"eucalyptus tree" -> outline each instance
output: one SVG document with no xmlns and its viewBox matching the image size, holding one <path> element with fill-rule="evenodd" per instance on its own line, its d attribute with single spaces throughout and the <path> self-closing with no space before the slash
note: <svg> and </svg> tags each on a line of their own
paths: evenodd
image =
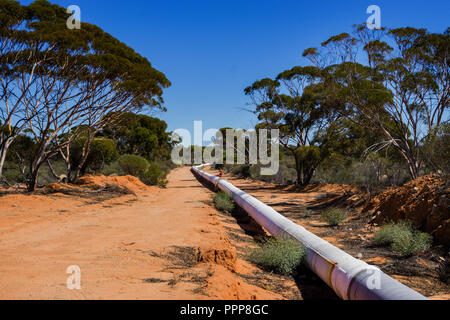
<svg viewBox="0 0 450 320">
<path fill-rule="evenodd" d="M 22 31 L 22 27 L 28 16 L 29 12 L 27 8 L 12 0 L 0 1 L 0 180 L 2 180 L 3 169 L 8 149 L 24 130 L 27 127 L 29 119 L 35 114 L 27 114 L 25 107 L 27 97 L 38 94 L 39 90 L 34 76 L 37 66 L 42 63 L 47 59 L 46 50 L 37 44 L 33 44 L 33 48 L 26 43 L 28 35 Z"/>
<path fill-rule="evenodd" d="M 298 184 L 303 185 L 310 183 L 316 169 L 323 159 L 324 153 L 318 144 L 317 134 L 325 129 L 328 125 L 336 120 L 342 113 L 341 105 L 337 99 L 329 100 L 334 97 L 326 92 L 332 89 L 322 79 L 326 78 L 321 68 L 309 66 L 305 67 L 298 66 L 280 73 L 275 80 L 267 78 L 256 82 L 251 86 L 245 89 L 245 93 L 249 96 L 256 107 L 255 111 L 260 122 L 257 128 L 280 129 L 280 143 L 292 153 L 295 158 Z"/>
<path fill-rule="evenodd" d="M 375 30 L 369 30 L 363 26 L 357 26 L 353 35 L 343 34 L 331 38 L 322 44 L 322 50 L 314 48 L 307 49 L 304 53 L 316 65 L 325 60 L 324 56 L 328 56 L 329 64 L 321 67 L 330 71 L 336 86 L 335 95 L 344 100 L 349 108 L 353 110 L 353 120 L 370 130 L 382 134 L 384 140 L 373 147 L 375 151 L 392 146 L 399 152 L 408 166 L 411 178 L 415 179 L 420 175 L 425 157 L 423 145 L 433 140 L 442 125 L 449 122 L 448 114 L 450 91 L 449 62 L 450 58 L 450 33 L 448 28 L 443 34 L 429 32 L 425 29 L 405 28 Z"/>
<path fill-rule="evenodd" d="M 25 114 L 32 115 L 27 122 L 27 128 L 36 142 L 36 148 L 29 169 L 28 190 L 35 190 L 39 168 L 57 154 L 62 155 L 68 165 L 68 180 L 73 182 L 77 179 L 89 153 L 90 144 L 97 133 L 107 125 L 114 123 L 122 113 L 146 106 L 163 109 L 162 91 L 170 85 L 164 74 L 153 68 L 149 61 L 121 42 L 94 25 L 82 23 L 80 29 L 69 30 L 66 25 L 68 15 L 65 9 L 44 0 L 39 0 L 26 7 L 27 14 L 21 24 L 20 41 L 26 46 L 20 50 L 23 58 L 17 62 L 25 73 L 33 76 L 36 94 L 24 96 Z M 86 137 L 79 164 L 76 168 L 70 168 L 70 144 L 81 137 Z M 25 60 L 26 52 L 36 51 L 39 56 L 45 55 L 46 59 L 38 64 L 30 64 Z M 11 38 L 19 38 L 13 34 Z"/>
</svg>

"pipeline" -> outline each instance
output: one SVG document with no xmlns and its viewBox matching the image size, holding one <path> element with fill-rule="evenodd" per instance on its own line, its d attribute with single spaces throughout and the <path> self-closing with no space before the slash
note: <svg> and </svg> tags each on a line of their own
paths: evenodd
<svg viewBox="0 0 450 320">
<path fill-rule="evenodd" d="M 308 231 L 303 227 L 284 217 L 272 208 L 239 189 L 227 181 L 200 170 L 211 165 L 207 164 L 192 168 L 193 173 L 202 178 L 233 197 L 234 201 L 251 216 L 254 220 L 275 237 L 290 237 L 300 242 L 306 248 L 306 261 L 309 268 L 325 282 L 342 300 L 428 300 L 427 298 L 410 288 L 402 284 L 389 276 L 376 267 L 372 266 L 361 260 L 357 259 Z"/>
</svg>

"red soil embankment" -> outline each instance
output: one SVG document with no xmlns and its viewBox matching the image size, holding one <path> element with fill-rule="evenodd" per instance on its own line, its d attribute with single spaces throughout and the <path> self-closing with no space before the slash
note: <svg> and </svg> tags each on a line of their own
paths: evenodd
<svg viewBox="0 0 450 320">
<path fill-rule="evenodd" d="M 450 184 L 443 179 L 435 175 L 429 175 L 410 182 L 399 188 L 389 190 L 371 199 L 363 210 L 373 214 L 373 222 L 380 224 L 391 221 L 409 220 L 416 227 L 428 233 L 432 234 L 436 242 L 450 247 Z"/>
</svg>

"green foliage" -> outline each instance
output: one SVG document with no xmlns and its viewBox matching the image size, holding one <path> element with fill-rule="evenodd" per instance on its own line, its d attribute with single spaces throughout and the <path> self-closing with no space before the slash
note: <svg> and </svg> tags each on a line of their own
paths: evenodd
<svg viewBox="0 0 450 320">
<path fill-rule="evenodd" d="M 303 261 L 305 254 L 305 250 L 303 246 L 296 241 L 291 239 L 283 239 L 285 238 L 275 239 L 271 238 L 266 241 L 261 247 L 254 249 L 250 256 L 251 261 L 265 269 L 285 275 L 291 274 L 296 268 L 300 266 Z"/>
<path fill-rule="evenodd" d="M 331 226 L 336 226 L 340 224 L 345 221 L 345 220 L 348 216 L 348 214 L 346 210 L 338 208 L 328 208 L 321 213 L 321 219 L 326 222 Z"/>
<path fill-rule="evenodd" d="M 328 84 L 318 83 L 324 73 L 320 68 L 312 66 L 302 67 L 298 66 L 280 73 L 275 80 L 265 79 L 256 82 L 251 86 L 245 89 L 245 94 L 249 96 L 255 105 L 255 111 L 260 121 L 256 128 L 273 129 L 279 129 L 281 137 L 280 143 L 293 154 L 296 159 L 297 183 L 303 185 L 310 183 L 315 170 L 325 156 L 321 147 L 321 140 L 316 138 L 319 133 L 324 132 L 323 127 L 329 125 L 332 121 L 327 120 L 338 117 L 346 110 L 343 103 L 331 95 L 332 87 Z"/>
<path fill-rule="evenodd" d="M 93 140 L 90 144 L 89 154 L 88 155 L 81 171 L 83 175 L 86 171 L 95 172 L 93 173 L 103 170 L 104 166 L 108 165 L 119 157 L 119 154 L 116 148 L 115 142 L 110 139 L 98 138 Z M 86 138 L 82 138 L 75 141 L 71 146 L 71 163 L 72 167 L 78 166 L 81 160 L 82 156 L 83 149 L 85 146 Z"/>
<path fill-rule="evenodd" d="M 127 175 L 132 175 L 137 177 L 141 177 L 144 176 L 147 172 L 148 167 L 149 169 L 149 162 L 144 158 L 140 156 L 127 154 L 122 156 L 118 159 L 118 163 L 123 173 Z"/>
<path fill-rule="evenodd" d="M 260 180 L 271 183 L 283 185 L 288 185 L 295 184 L 297 180 L 297 172 L 295 168 L 295 162 L 292 156 L 290 157 L 283 157 L 280 162 L 280 166 L 278 172 L 274 175 L 267 176 L 267 175 L 262 176 L 260 173 L 261 171 L 261 165 L 252 165 L 249 171 L 251 178 Z"/>
<path fill-rule="evenodd" d="M 295 151 L 296 163 L 297 163 L 296 167 L 298 178 L 298 182 L 303 185 L 308 184 L 311 180 L 318 165 L 322 162 L 324 158 L 319 147 L 315 146 L 301 146 Z"/>
<path fill-rule="evenodd" d="M 0 1 L 0 32 L 2 47 L 0 75 L 7 85 L 2 87 L 0 108 L 1 114 L 12 112 L 12 125 L 7 121 L 1 124 L 0 131 L 3 135 L 5 127 L 12 127 L 16 131 L 7 138 L 14 139 L 16 134 L 32 129 L 36 145 L 29 168 L 28 191 L 34 191 L 41 166 L 64 151 L 67 143 L 101 128 L 114 121 L 107 114 L 112 112 L 120 113 L 131 110 L 139 110 L 144 106 L 164 110 L 162 97 L 163 89 L 171 85 L 163 73 L 153 68 L 150 62 L 131 48 L 93 24 L 81 23 L 81 29 L 71 30 L 67 27 L 67 20 L 71 14 L 65 8 L 44 0 L 37 0 L 28 5 L 21 5 L 17 1 Z M 75 134 L 65 132 L 76 122 L 80 130 Z M 28 87 L 19 85 L 25 79 L 32 81 Z M 41 101 L 39 97 L 42 92 L 46 92 L 45 102 Z M 76 180 L 80 168 L 72 170 Z M 23 115 L 40 114 L 29 119 Z M 5 112 L 5 105 L 15 106 Z M 2 142 L 0 147 L 6 149 L 7 145 Z M 85 159 L 77 161 L 83 165 Z"/>
<path fill-rule="evenodd" d="M 230 167 L 229 170 L 232 174 L 243 178 L 247 178 L 250 177 L 250 170 L 251 166 L 249 165 L 231 165 L 231 169 Z"/>
<path fill-rule="evenodd" d="M 423 149 L 426 159 L 427 168 L 429 172 L 438 172 L 440 171 L 444 174 L 450 174 L 450 123 L 445 123 L 436 129 L 437 134 L 429 137 L 425 143 Z"/>
<path fill-rule="evenodd" d="M 104 166 L 104 168 L 100 171 L 98 173 L 108 176 L 118 176 L 122 174 L 121 169 L 117 160 L 113 162 Z"/>
<path fill-rule="evenodd" d="M 25 178 L 21 171 L 15 168 L 6 168 L 8 169 L 4 171 L 3 178 L 9 183 L 23 183 L 25 182 Z"/>
<path fill-rule="evenodd" d="M 397 165 L 401 161 L 405 169 L 413 180 L 428 172 L 448 172 L 448 134 L 442 131 L 442 126 L 447 126 L 449 98 L 447 93 L 450 82 L 448 75 L 449 63 L 450 34 L 448 30 L 442 33 L 431 33 L 426 30 L 408 27 L 388 30 L 384 28 L 375 32 L 369 31 L 365 25 L 357 26 L 352 34 L 346 33 L 338 34 L 321 43 L 322 49 L 310 48 L 303 51 L 303 56 L 308 58 L 315 66 L 296 66 L 279 74 L 275 80 L 268 78 L 255 82 L 244 91 L 250 97 L 260 121 L 257 128 L 280 129 L 282 145 L 294 151 L 297 162 L 297 184 L 309 183 L 311 175 L 324 158 L 337 154 L 357 162 L 360 157 L 364 166 L 368 154 L 374 154 L 381 157 L 369 164 L 377 166 L 383 161 Z M 320 147 L 321 158 L 315 153 L 298 152 L 297 148 Z M 380 172 L 375 172 L 376 178 L 368 177 L 363 184 L 380 183 Z M 371 168 L 369 175 L 380 168 Z"/>
<path fill-rule="evenodd" d="M 431 246 L 433 240 L 431 235 L 413 229 L 410 223 L 406 222 L 401 222 L 397 223 L 390 223 L 382 227 L 374 236 L 374 243 L 381 246 L 390 245 L 393 251 L 397 252 L 404 256 L 409 256 L 428 250 Z"/>
<path fill-rule="evenodd" d="M 170 152 L 172 145 L 170 134 L 167 130 L 167 124 L 162 120 L 145 115 L 129 113 L 122 115 L 115 126 L 106 128 L 101 134 L 116 141 L 117 147 L 120 154 L 132 154 L 141 156 L 145 158 L 149 161 L 158 160 L 166 160 L 170 158 Z"/>
<path fill-rule="evenodd" d="M 142 182 L 143 182 L 148 185 L 152 185 L 154 186 L 158 185 L 160 186 L 164 186 L 168 183 L 165 179 L 166 174 L 157 163 L 153 162 L 150 162 L 147 170 L 141 177 Z"/>
<path fill-rule="evenodd" d="M 391 245 L 394 241 L 397 236 L 402 238 L 411 233 L 411 224 L 404 222 L 399 223 L 390 223 L 383 226 L 380 230 L 375 233 L 374 238 L 374 243 L 381 246 L 386 245 Z"/>
<path fill-rule="evenodd" d="M 230 213 L 234 210 L 235 206 L 234 202 L 231 196 L 228 194 L 222 191 L 221 191 L 215 195 L 214 194 L 213 199 L 215 206 L 218 210 L 225 211 Z"/>
<path fill-rule="evenodd" d="M 336 154 L 334 154 L 327 159 L 317 168 L 313 182 L 323 184 L 340 184 L 364 186 L 369 190 L 379 186 L 401 186 L 410 179 L 409 173 L 402 163 L 377 155 L 373 155 L 369 157 L 363 162 L 352 157 L 346 157 Z"/>
</svg>

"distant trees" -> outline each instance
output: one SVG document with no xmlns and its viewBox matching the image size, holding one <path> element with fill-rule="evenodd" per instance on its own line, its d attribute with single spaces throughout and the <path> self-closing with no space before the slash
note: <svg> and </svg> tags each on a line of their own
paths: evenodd
<svg viewBox="0 0 450 320">
<path fill-rule="evenodd" d="M 171 84 L 163 74 L 153 68 L 148 60 L 142 57 L 127 46 L 94 25 L 82 23 L 80 30 L 71 30 L 66 27 L 68 15 L 65 9 L 44 0 L 38 0 L 27 6 L 22 6 L 15 1 L 7 0 L 0 4 L 2 19 L 0 26 L 2 89 L 0 93 L 1 98 L 0 177 L 6 152 L 14 139 L 26 129 L 35 142 L 34 152 L 29 165 L 27 184 L 30 191 L 35 190 L 39 168 L 55 156 L 61 156 L 67 164 L 67 175 L 70 182 L 77 180 L 88 159 L 91 145 L 96 135 L 107 126 L 111 127 L 122 114 L 145 107 L 162 108 L 162 90 Z M 75 167 L 69 148 L 75 142 L 83 141 Z"/>
<path fill-rule="evenodd" d="M 280 143 L 291 152 L 295 159 L 297 175 L 297 183 L 301 185 L 309 184 L 317 167 L 322 161 L 324 156 L 323 151 L 320 147 L 320 142 L 317 138 L 317 134 L 324 131 L 327 126 L 341 116 L 344 110 L 343 106 L 337 101 L 330 101 L 329 87 L 322 83 L 322 70 L 317 67 L 295 67 L 279 74 L 275 80 L 267 78 L 256 82 L 251 86 L 245 89 L 245 93 L 249 96 L 256 107 L 255 111 L 261 123 L 256 127 L 261 128 L 280 130 Z"/>
<path fill-rule="evenodd" d="M 434 143 L 443 150 L 442 143 L 448 136 L 445 130 L 449 123 L 448 113 L 450 89 L 449 63 L 450 57 L 450 29 L 441 34 L 430 33 L 424 29 L 407 28 L 370 30 L 364 26 L 356 26 L 353 35 L 345 33 L 334 36 L 322 43 L 322 48 L 307 48 L 302 55 L 312 62 L 313 66 L 295 67 L 280 74 L 274 79 L 266 78 L 245 89 L 245 94 L 250 97 L 260 121 L 259 127 L 280 129 L 282 135 L 280 143 L 292 152 L 296 162 L 297 183 L 306 184 L 310 182 L 315 170 L 322 160 L 337 152 L 351 154 L 356 158 L 385 150 L 392 157 L 392 149 L 406 164 L 412 180 L 424 173 L 424 165 L 436 168 L 443 167 L 428 146 Z"/>
</svg>

